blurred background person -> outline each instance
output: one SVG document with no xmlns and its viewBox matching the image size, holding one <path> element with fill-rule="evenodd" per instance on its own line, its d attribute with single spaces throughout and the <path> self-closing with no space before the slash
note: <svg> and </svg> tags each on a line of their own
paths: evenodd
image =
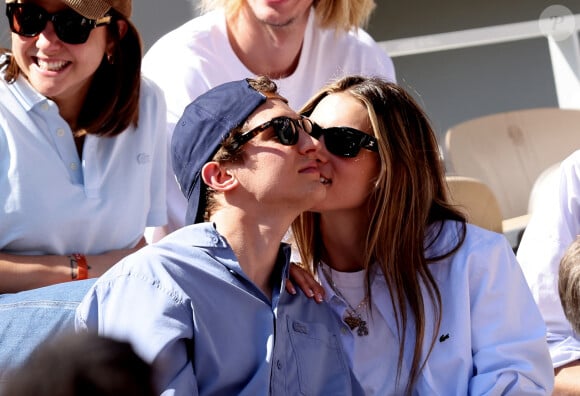
<svg viewBox="0 0 580 396">
<path fill-rule="evenodd" d="M 556 176 L 558 183 L 557 188 L 541 192 L 543 198 L 542 205 L 535 207 L 518 249 L 517 256 L 535 300 L 541 312 L 547 327 L 547 340 L 556 376 L 554 395 L 580 394 L 580 335 L 574 331 L 563 310 L 558 290 L 558 276 L 560 263 L 566 251 L 580 233 L 580 149 L 563 160 Z"/>
<path fill-rule="evenodd" d="M 55 338 L 47 340 L 34 351 L 22 366 L 10 372 L 8 381 L 0 395 L 5 396 L 23 396 L 27 395 L 48 396 L 155 396 L 152 378 L 152 369 L 135 352 L 129 343 L 89 334 L 63 333 Z"/>
<path fill-rule="evenodd" d="M 563 309 L 566 317 L 570 323 L 575 333 L 580 335 L 580 234 L 566 251 L 561 261 L 559 269 L 559 279 L 558 284 L 559 294 Z"/>
</svg>

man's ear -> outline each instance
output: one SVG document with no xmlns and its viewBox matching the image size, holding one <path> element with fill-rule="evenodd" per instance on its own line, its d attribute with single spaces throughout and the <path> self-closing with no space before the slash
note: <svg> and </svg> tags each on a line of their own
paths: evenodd
<svg viewBox="0 0 580 396">
<path fill-rule="evenodd" d="M 230 190 L 236 187 L 239 182 L 233 173 L 222 165 L 214 161 L 212 161 L 207 163 L 202 167 L 201 176 L 205 184 L 213 189 L 213 190 L 222 192 Z"/>
</svg>

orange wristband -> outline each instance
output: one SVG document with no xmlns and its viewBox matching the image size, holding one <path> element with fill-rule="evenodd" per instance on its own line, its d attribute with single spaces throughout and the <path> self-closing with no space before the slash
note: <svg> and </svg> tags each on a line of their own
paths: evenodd
<svg viewBox="0 0 580 396">
<path fill-rule="evenodd" d="M 86 256 L 82 254 L 75 253 L 70 256 L 71 272 L 71 278 L 74 280 L 81 280 L 88 279 L 88 273 L 89 267 L 87 263 Z"/>
</svg>

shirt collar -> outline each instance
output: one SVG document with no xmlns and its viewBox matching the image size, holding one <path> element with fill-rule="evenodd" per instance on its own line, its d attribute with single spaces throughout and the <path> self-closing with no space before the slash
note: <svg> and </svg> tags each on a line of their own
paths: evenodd
<svg viewBox="0 0 580 396">
<path fill-rule="evenodd" d="M 187 226 L 181 229 L 178 233 L 187 232 L 186 238 L 192 242 L 192 246 L 203 248 L 208 248 L 212 249 L 219 248 L 227 249 L 229 253 L 222 257 L 223 265 L 230 270 L 242 275 L 243 273 L 236 256 L 227 241 L 217 230 L 214 222 L 206 222 Z M 289 275 L 289 265 L 291 254 L 291 245 L 281 242 L 274 271 L 276 278 L 280 276 L 284 279 L 287 279 Z"/>
<path fill-rule="evenodd" d="M 25 77 L 20 74 L 14 82 L 8 85 L 8 89 L 13 92 L 13 94 L 16 99 L 26 111 L 30 111 L 35 106 L 48 100 L 47 98 L 34 89 Z"/>
</svg>

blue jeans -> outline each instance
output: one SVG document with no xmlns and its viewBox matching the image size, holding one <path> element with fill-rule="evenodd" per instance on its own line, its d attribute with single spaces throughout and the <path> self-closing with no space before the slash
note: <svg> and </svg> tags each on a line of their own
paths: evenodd
<svg viewBox="0 0 580 396">
<path fill-rule="evenodd" d="M 59 333 L 67 331 L 74 331 L 74 320 L 76 308 L 96 279 L 89 279 L 81 281 L 68 282 L 12 294 L 0 294 L 0 385 L 7 380 L 6 371 L 20 365 L 39 344 Z"/>
</svg>

